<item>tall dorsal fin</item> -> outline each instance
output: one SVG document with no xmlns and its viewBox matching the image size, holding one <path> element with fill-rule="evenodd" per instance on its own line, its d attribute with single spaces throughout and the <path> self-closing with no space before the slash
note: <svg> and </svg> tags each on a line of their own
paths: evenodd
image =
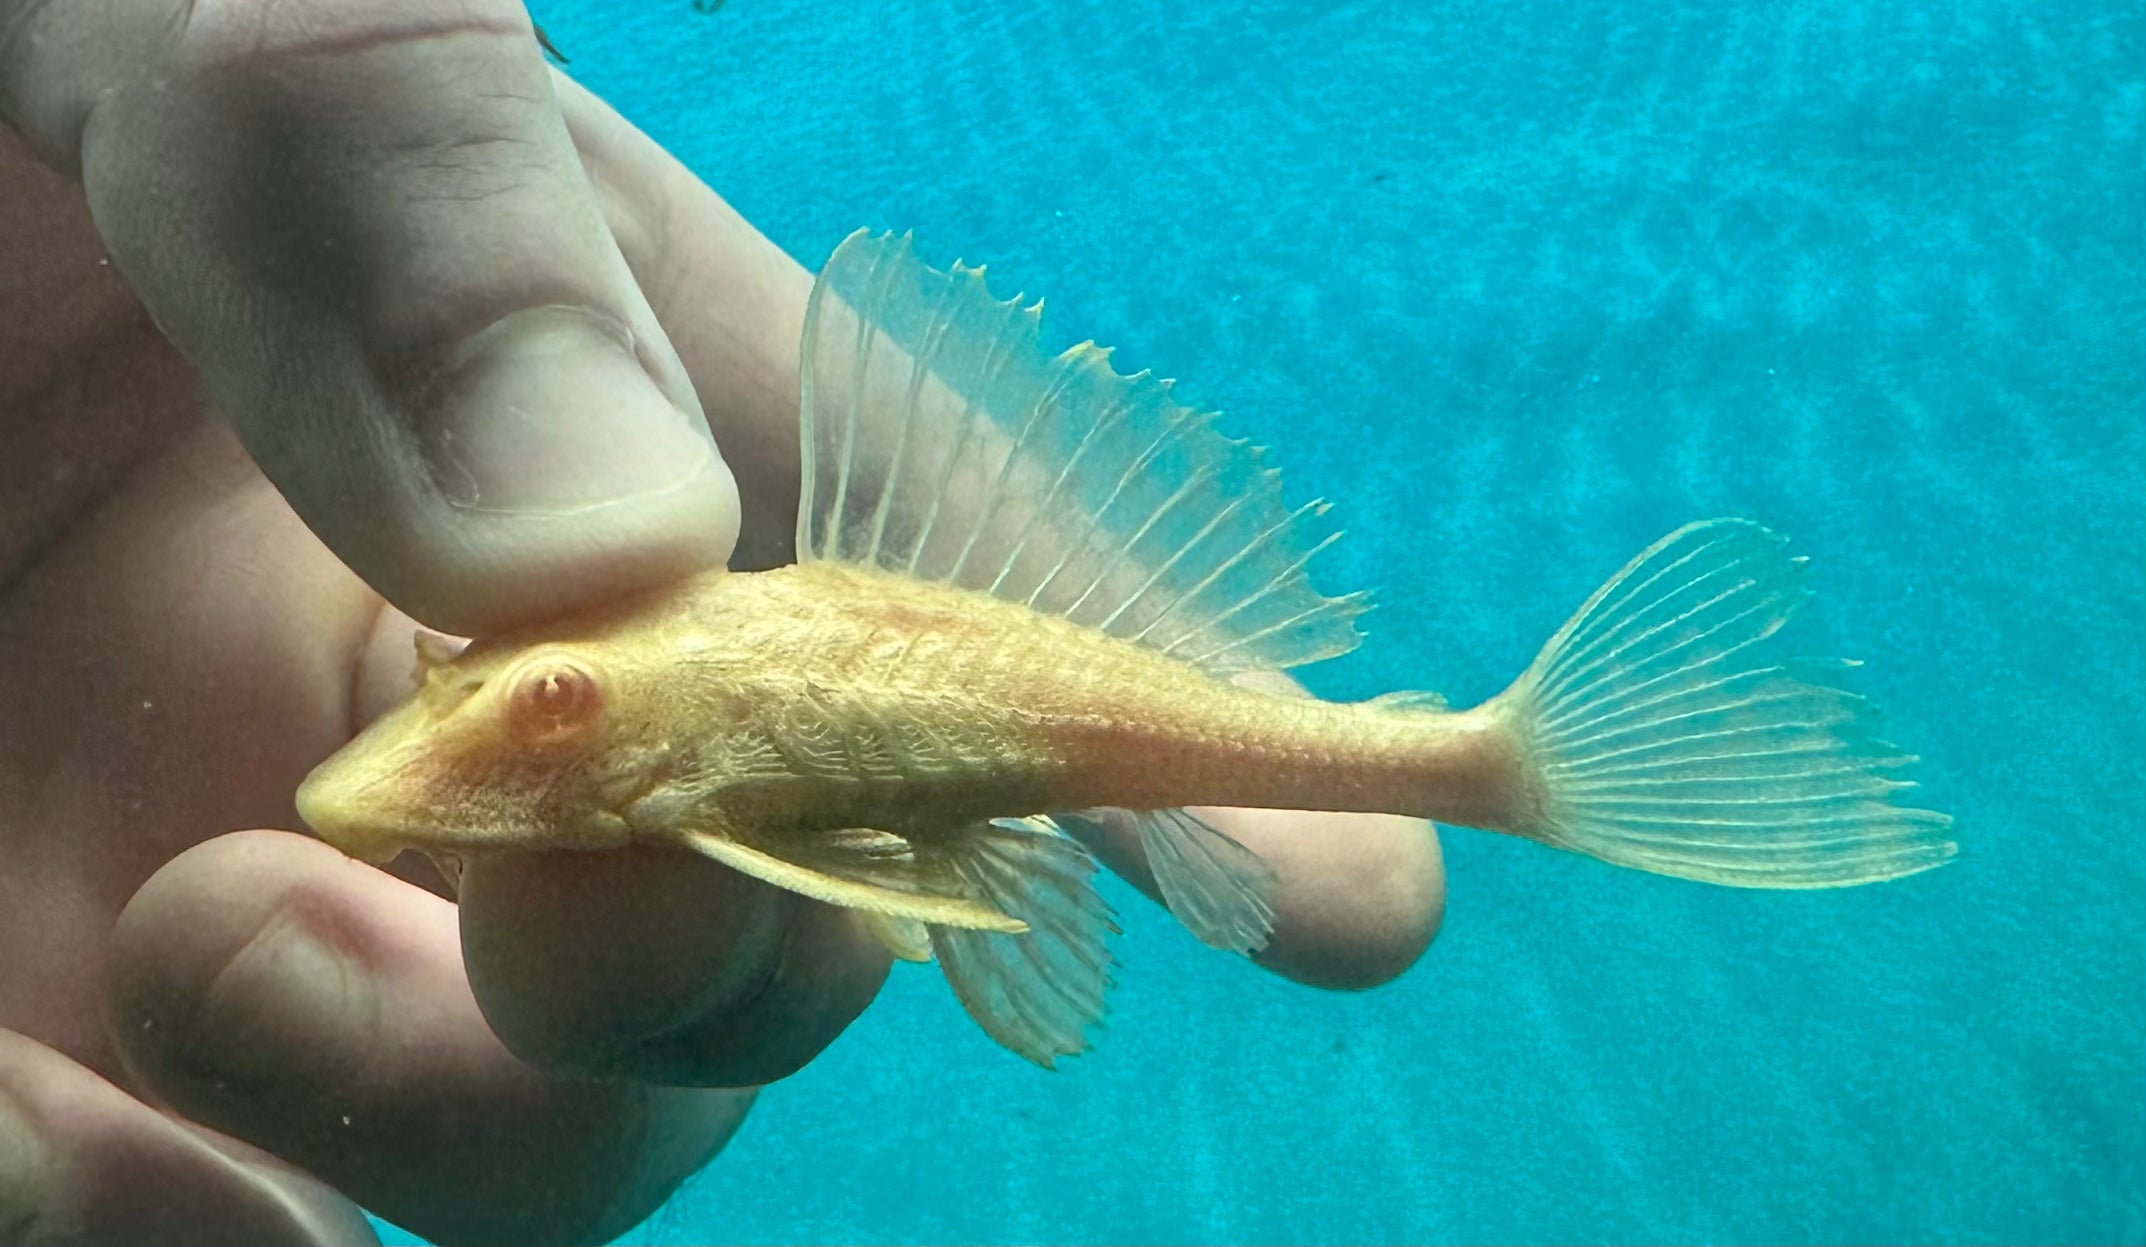
<svg viewBox="0 0 2146 1247">
<path fill-rule="evenodd" d="M 1295 666 L 1346 653 L 1360 640 L 1352 620 L 1366 608 L 1365 594 L 1328 598 L 1312 588 L 1303 569 L 1312 556 L 1338 535 L 1322 502 L 1285 509 L 1276 470 L 1262 466 L 1260 450 L 1215 432 L 1211 415 L 1174 401 L 1169 381 L 1112 369 L 1107 351 L 1087 342 L 1050 357 L 1039 344 L 1040 305 L 991 298 L 981 268 L 931 269 L 916 258 L 908 237 L 859 231 L 840 244 L 820 274 L 808 304 L 802 366 L 800 559 L 853 562 L 983 591 L 1101 629 L 1219 672 Z"/>
</svg>

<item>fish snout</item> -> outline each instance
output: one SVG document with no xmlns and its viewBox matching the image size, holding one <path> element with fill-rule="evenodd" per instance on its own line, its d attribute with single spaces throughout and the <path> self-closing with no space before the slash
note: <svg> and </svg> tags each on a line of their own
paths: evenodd
<svg viewBox="0 0 2146 1247">
<path fill-rule="evenodd" d="M 294 800 L 300 819 L 323 841 L 360 860 L 377 864 L 386 862 L 410 843 L 410 837 L 399 827 L 387 789 L 392 776 L 383 776 L 353 749 L 346 747 L 316 766 L 297 789 Z"/>
</svg>

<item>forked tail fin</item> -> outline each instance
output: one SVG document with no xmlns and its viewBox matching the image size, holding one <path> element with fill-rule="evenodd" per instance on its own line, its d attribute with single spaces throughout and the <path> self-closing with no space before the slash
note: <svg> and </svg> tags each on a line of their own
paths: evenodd
<svg viewBox="0 0 2146 1247">
<path fill-rule="evenodd" d="M 1913 759 L 1876 736 L 1875 712 L 1865 699 L 1821 682 L 1823 672 L 1847 663 L 1772 663 L 1751 652 L 1809 596 L 1802 559 L 1785 554 L 1785 539 L 1747 520 L 1715 520 L 1687 525 L 1649 548 L 1607 582 L 1549 642 L 1526 674 L 1495 701 L 1520 734 L 1538 798 L 1533 818 L 1513 830 L 1544 843 L 1652 872 L 1742 887 L 1799 888 L 1851 886 L 1910 874 L 1942 865 L 1956 853 L 1945 814 L 1893 803 L 1912 783 L 1895 777 Z"/>
</svg>

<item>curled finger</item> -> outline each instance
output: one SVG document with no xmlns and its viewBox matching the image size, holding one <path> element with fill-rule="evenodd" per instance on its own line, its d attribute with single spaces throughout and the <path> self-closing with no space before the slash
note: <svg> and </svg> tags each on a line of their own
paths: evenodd
<svg viewBox="0 0 2146 1247">
<path fill-rule="evenodd" d="M 274 831 L 220 836 L 179 856 L 138 892 L 120 919 L 113 938 L 112 1033 L 131 1078 L 180 1113 L 298 1164 L 385 1217 L 438 1241 L 602 1241 L 639 1221 L 729 1139 L 753 1099 L 750 1091 L 674 1090 L 627 1081 L 550 1076 L 514 1058 L 486 1026 L 462 973 L 453 905 L 352 861 L 317 841 Z"/>
<path fill-rule="evenodd" d="M 0 1031 L 0 1243 L 30 1246 L 166 1244 L 180 1233 L 195 1241 L 324 1247 L 378 1242 L 358 1210 L 322 1182 L 248 1145 L 158 1112 L 68 1058 L 13 1032 Z"/>
</svg>

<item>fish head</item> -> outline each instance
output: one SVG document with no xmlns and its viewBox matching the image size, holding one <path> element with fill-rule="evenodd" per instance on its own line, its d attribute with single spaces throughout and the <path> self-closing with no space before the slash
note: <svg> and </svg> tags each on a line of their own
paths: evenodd
<svg viewBox="0 0 2146 1247">
<path fill-rule="evenodd" d="M 420 687 L 314 769 L 296 793 L 297 812 L 322 839 L 359 859 L 382 863 L 408 847 L 452 858 L 469 851 L 508 848 L 601 848 L 623 843 L 630 834 L 622 811 L 646 789 L 647 750 L 635 731 L 645 716 L 634 713 L 618 646 L 586 636 L 477 643 L 452 658 L 420 641 Z"/>
</svg>

